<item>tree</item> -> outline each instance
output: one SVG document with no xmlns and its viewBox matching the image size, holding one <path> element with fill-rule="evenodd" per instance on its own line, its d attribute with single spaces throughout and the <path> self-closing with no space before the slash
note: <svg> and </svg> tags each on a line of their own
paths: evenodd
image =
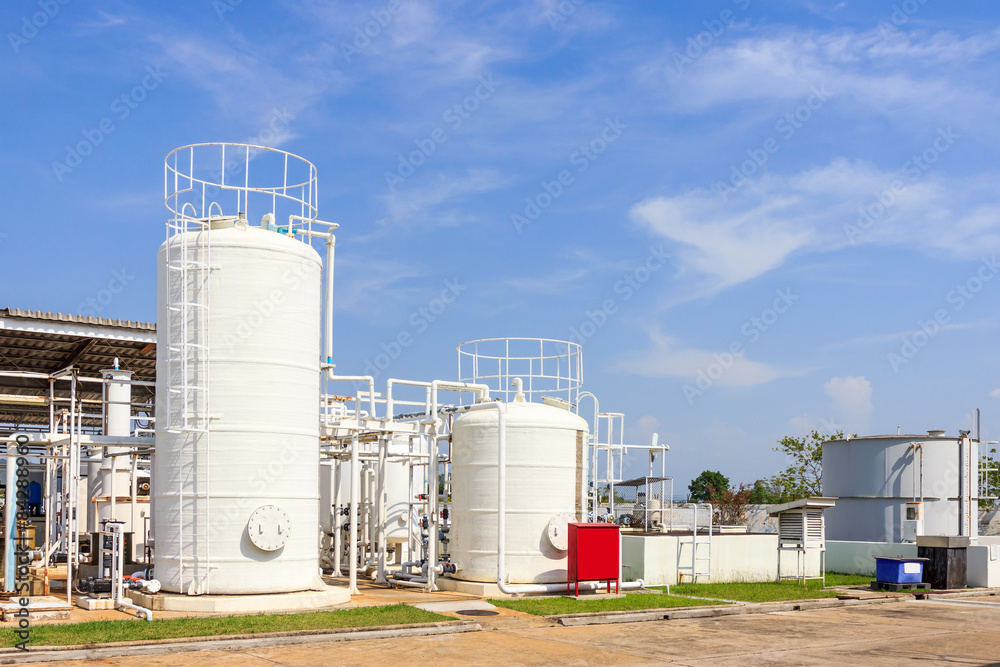
<svg viewBox="0 0 1000 667">
<path fill-rule="evenodd" d="M 980 489 L 979 509 L 994 509 L 998 504 L 998 500 L 996 497 L 1000 491 L 1000 462 L 997 458 L 997 448 L 990 448 L 987 454 L 982 456 L 979 463 L 980 471 L 980 477 L 984 486 Z"/>
<path fill-rule="evenodd" d="M 745 525 L 747 520 L 747 512 L 752 492 L 751 487 L 741 483 L 738 489 L 726 486 L 718 489 L 713 488 L 710 499 L 713 508 L 715 524 L 723 525 Z"/>
<path fill-rule="evenodd" d="M 730 489 L 730 484 L 729 479 L 720 472 L 705 470 L 698 477 L 691 481 L 688 487 L 690 502 L 709 502 L 712 495 L 713 489 Z"/>
<path fill-rule="evenodd" d="M 750 488 L 750 497 L 749 502 L 756 505 L 777 504 L 781 496 L 781 489 L 777 488 L 771 479 L 757 479 Z"/>
<path fill-rule="evenodd" d="M 773 502 L 782 503 L 822 494 L 822 447 L 825 442 L 842 439 L 844 435 L 841 430 L 825 437 L 814 429 L 808 436 L 802 438 L 784 437 L 773 450 L 783 452 L 791 461 L 787 468 L 769 479 L 773 493 Z"/>
</svg>

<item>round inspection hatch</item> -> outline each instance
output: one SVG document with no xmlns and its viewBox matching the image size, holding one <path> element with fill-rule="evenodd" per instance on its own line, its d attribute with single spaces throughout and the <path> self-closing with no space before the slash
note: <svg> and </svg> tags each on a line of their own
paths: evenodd
<svg viewBox="0 0 1000 667">
<path fill-rule="evenodd" d="M 563 512 L 555 515 L 550 519 L 547 528 L 547 536 L 550 543 L 557 551 L 564 551 L 568 550 L 569 543 L 568 524 L 576 520 L 572 514 Z"/>
<path fill-rule="evenodd" d="M 254 510 L 248 521 L 247 527 L 249 538 L 254 545 L 264 551 L 275 551 L 283 547 L 286 543 L 290 534 L 291 522 L 287 513 L 282 509 L 274 505 L 265 505 Z"/>
<path fill-rule="evenodd" d="M 499 615 L 499 612 L 485 609 L 470 609 L 468 610 L 461 610 L 454 612 L 458 615 L 478 617 L 495 616 Z"/>
</svg>

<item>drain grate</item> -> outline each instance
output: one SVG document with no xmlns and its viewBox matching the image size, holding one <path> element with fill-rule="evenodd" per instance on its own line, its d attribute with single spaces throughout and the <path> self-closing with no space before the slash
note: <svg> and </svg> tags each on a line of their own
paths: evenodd
<svg viewBox="0 0 1000 667">
<path fill-rule="evenodd" d="M 462 610 L 454 612 L 459 615 L 468 616 L 478 616 L 476 617 L 494 616 L 499 615 L 499 612 L 494 611 L 490 610 L 480 609 L 471 609 L 467 610 Z"/>
</svg>

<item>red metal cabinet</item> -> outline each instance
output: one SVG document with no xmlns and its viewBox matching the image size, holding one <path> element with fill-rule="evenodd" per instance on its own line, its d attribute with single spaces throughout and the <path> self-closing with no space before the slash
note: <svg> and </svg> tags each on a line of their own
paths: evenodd
<svg viewBox="0 0 1000 667">
<path fill-rule="evenodd" d="M 611 580 L 616 581 L 616 593 L 619 588 L 619 572 L 620 542 L 618 525 L 611 523 L 568 523 L 569 532 L 567 589 L 575 581 L 577 596 L 579 592 L 578 582 L 583 581 L 607 581 L 609 593 Z"/>
</svg>

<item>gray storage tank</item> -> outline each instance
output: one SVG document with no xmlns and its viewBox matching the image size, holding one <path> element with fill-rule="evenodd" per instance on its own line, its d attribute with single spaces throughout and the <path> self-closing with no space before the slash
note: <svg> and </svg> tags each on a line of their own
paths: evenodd
<svg viewBox="0 0 1000 667">
<path fill-rule="evenodd" d="M 944 431 L 934 430 L 925 435 L 880 435 L 830 441 L 823 445 L 823 495 L 837 498 L 836 506 L 826 512 L 826 532 L 829 540 L 885 542 L 913 541 L 916 535 L 961 535 L 975 537 L 977 530 L 978 494 L 978 444 L 965 435 L 947 436 Z"/>
</svg>

